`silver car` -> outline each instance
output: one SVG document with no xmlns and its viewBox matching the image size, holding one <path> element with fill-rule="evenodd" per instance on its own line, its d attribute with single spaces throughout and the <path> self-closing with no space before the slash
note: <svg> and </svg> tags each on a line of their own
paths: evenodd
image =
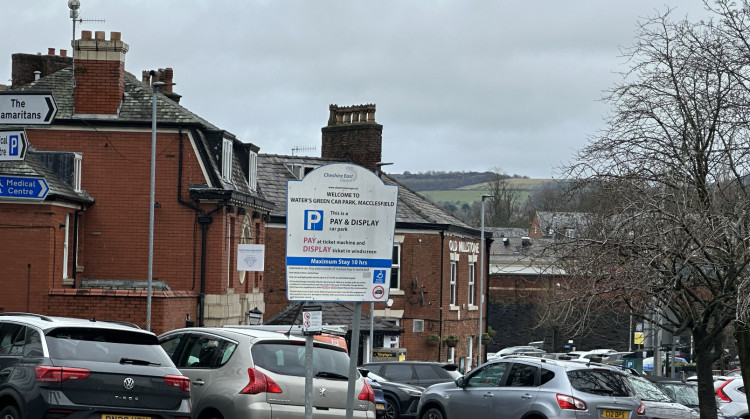
<svg viewBox="0 0 750 419">
<path fill-rule="evenodd" d="M 730 379 L 722 379 L 714 381 L 715 392 L 718 406 L 721 414 L 725 416 L 734 416 L 746 418 L 749 414 L 747 400 L 743 380 L 742 378 Z"/>
<path fill-rule="evenodd" d="M 674 400 L 657 386 L 645 378 L 639 376 L 631 375 L 628 378 L 636 393 L 640 397 L 644 404 L 647 411 L 646 418 L 670 419 L 688 419 L 692 418 L 696 419 L 700 417 L 700 412 L 678 403 Z"/>
<path fill-rule="evenodd" d="M 191 380 L 194 419 L 233 418 L 305 418 L 305 378 L 306 370 L 305 341 L 302 337 L 288 336 L 282 333 L 244 328 L 225 327 L 221 328 L 197 327 L 180 329 L 159 336 L 160 343 L 180 371 Z M 349 356 L 343 347 L 315 341 L 312 359 L 313 381 L 312 402 L 315 419 L 346 418 L 349 363 Z M 353 418 L 375 419 L 376 413 L 373 389 L 357 371 L 353 404 Z"/>
<path fill-rule="evenodd" d="M 646 413 L 644 406 L 628 382 L 626 374 L 614 368 L 599 365 L 595 366 L 579 362 L 552 360 L 537 358 L 505 358 L 484 364 L 452 383 L 437 384 L 428 388 L 423 394 L 418 407 L 418 419 L 432 419 L 521 418 L 602 418 L 631 419 Z"/>
</svg>

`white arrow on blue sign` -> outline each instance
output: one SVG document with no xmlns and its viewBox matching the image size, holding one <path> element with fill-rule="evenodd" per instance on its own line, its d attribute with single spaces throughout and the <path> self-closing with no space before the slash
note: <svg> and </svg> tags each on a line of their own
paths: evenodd
<svg viewBox="0 0 750 419">
<path fill-rule="evenodd" d="M 11 130 L 8 131 L 0 130 L 0 161 L 15 161 L 24 160 L 25 154 L 28 144 L 25 133 L 25 131 Z"/>
<path fill-rule="evenodd" d="M 23 92 L 10 91 L 6 92 L 0 92 L 0 124 L 29 125 L 50 125 L 58 110 L 57 105 L 51 92 Z"/>
<path fill-rule="evenodd" d="M 44 199 L 49 191 L 49 187 L 45 179 L 40 177 L 22 177 L 6 176 L 0 175 L 0 198 L 11 198 L 34 199 Z"/>
</svg>

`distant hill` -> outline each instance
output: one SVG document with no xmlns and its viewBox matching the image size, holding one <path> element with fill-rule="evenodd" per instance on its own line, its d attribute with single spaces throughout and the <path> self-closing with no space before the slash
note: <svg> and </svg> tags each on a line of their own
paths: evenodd
<svg viewBox="0 0 750 419">
<path fill-rule="evenodd" d="M 481 185 L 493 178 L 495 174 L 489 171 L 483 172 L 451 172 L 430 171 L 422 173 L 415 173 L 405 172 L 402 174 L 392 174 L 390 175 L 411 189 L 420 192 L 424 191 L 451 190 L 466 188 L 475 189 L 471 186 Z"/>
</svg>

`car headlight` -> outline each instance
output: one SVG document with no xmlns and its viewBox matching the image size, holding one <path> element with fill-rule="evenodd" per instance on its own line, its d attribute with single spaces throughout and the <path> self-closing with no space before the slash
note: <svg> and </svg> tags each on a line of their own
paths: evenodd
<svg viewBox="0 0 750 419">
<path fill-rule="evenodd" d="M 417 390 L 410 389 L 406 389 L 404 390 L 408 395 L 413 396 L 421 396 L 422 394 L 422 392 Z"/>
</svg>

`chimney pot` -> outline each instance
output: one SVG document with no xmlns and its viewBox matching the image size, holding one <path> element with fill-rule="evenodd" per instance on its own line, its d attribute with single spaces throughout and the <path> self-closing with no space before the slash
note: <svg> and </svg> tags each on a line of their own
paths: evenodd
<svg viewBox="0 0 750 419">
<path fill-rule="evenodd" d="M 67 50 L 63 49 L 61 49 L 60 52 L 60 56 L 65 57 L 67 56 Z"/>
<path fill-rule="evenodd" d="M 81 34 L 81 39 L 86 40 L 91 40 L 92 38 L 92 32 L 89 30 L 83 30 Z"/>
<path fill-rule="evenodd" d="M 120 41 L 121 39 L 121 32 L 117 32 L 113 31 L 112 33 L 111 31 L 110 37 L 111 41 Z"/>
<path fill-rule="evenodd" d="M 41 77 L 41 71 L 37 70 L 38 71 L 34 71 L 34 80 L 36 81 L 40 79 Z"/>
<path fill-rule="evenodd" d="M 48 48 L 48 55 L 55 55 L 55 48 Z"/>
<path fill-rule="evenodd" d="M 95 31 L 95 39 L 98 40 L 105 40 L 105 32 L 103 31 Z"/>
</svg>

